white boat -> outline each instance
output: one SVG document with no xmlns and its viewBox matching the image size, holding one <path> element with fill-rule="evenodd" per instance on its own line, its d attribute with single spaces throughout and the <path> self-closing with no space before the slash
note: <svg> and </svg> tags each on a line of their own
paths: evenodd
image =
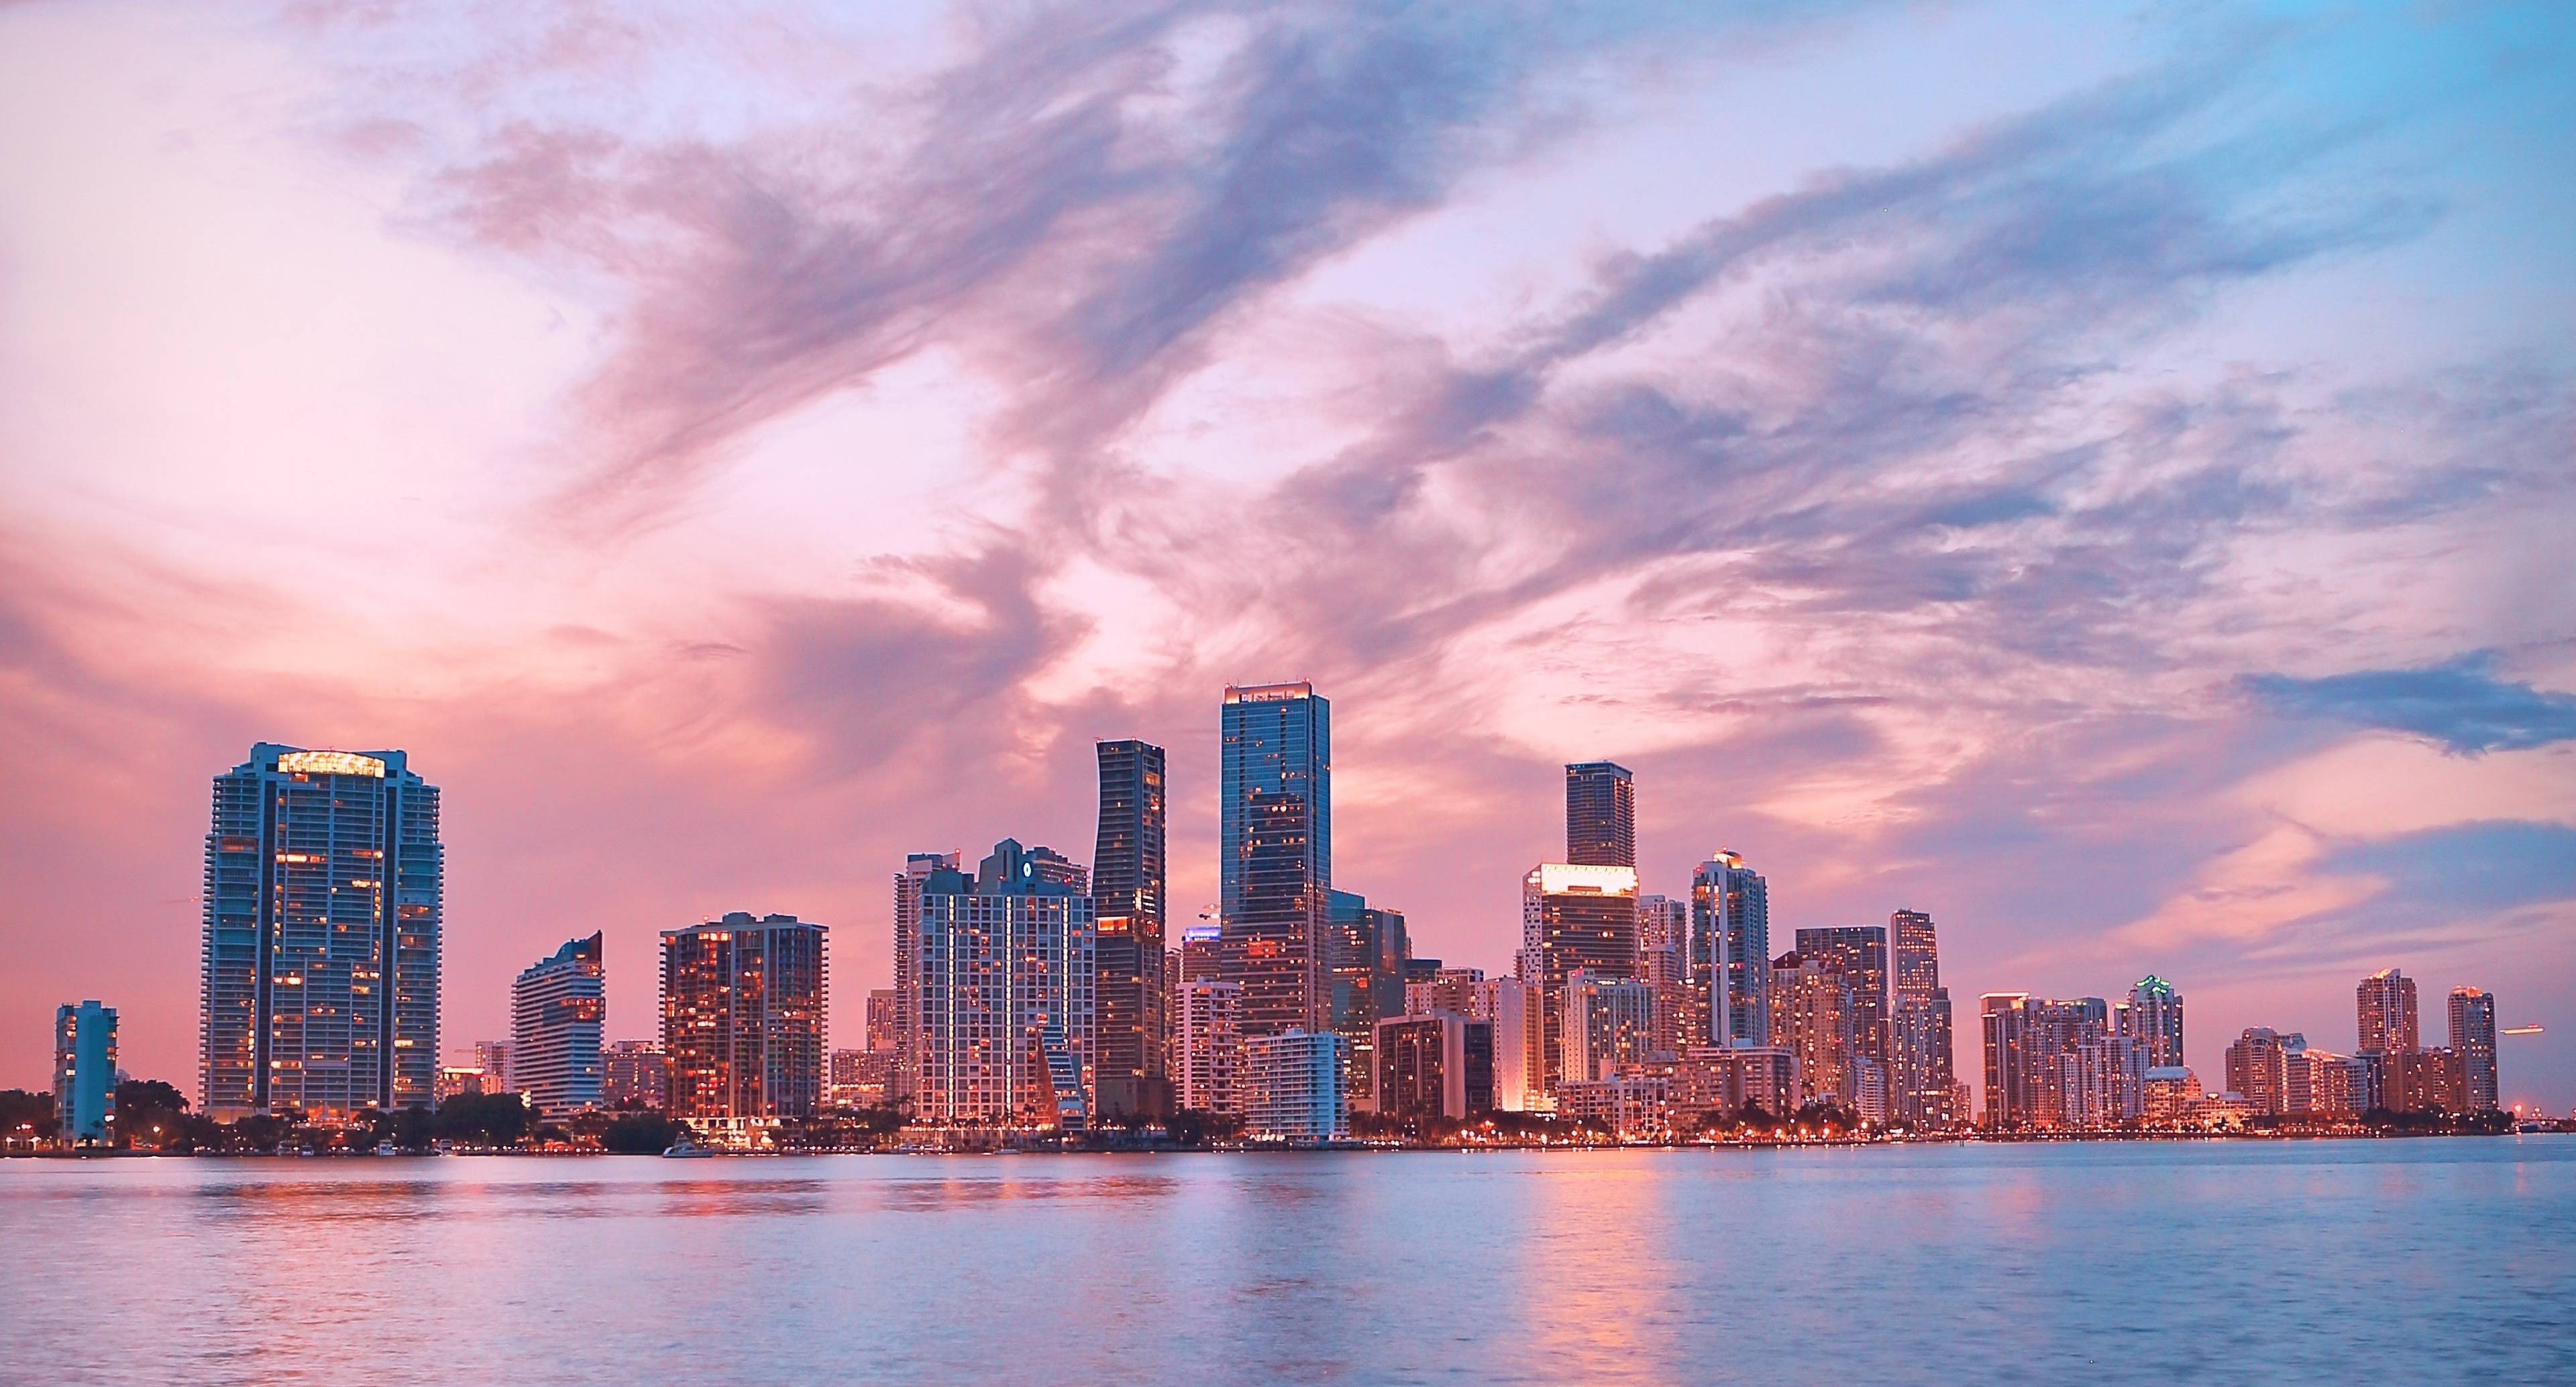
<svg viewBox="0 0 2576 1387">
<path fill-rule="evenodd" d="M 712 1157 L 716 1154 L 713 1150 L 697 1145 L 690 1136 L 684 1134 L 661 1154 L 665 1158 L 679 1159 Z"/>
</svg>

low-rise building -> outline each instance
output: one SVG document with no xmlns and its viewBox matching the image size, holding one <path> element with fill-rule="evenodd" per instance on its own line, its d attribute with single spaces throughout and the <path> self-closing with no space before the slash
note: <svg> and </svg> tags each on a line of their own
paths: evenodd
<svg viewBox="0 0 2576 1387">
<path fill-rule="evenodd" d="M 1244 1040 L 1244 1111 L 1246 1135 L 1252 1139 L 1300 1144 L 1347 1139 L 1349 1131 L 1347 1098 L 1341 1087 L 1345 1041 L 1339 1034 L 1295 1029 Z"/>
</svg>

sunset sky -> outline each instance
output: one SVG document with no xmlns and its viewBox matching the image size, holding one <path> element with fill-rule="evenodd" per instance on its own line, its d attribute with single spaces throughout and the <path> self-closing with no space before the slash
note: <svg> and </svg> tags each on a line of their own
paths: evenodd
<svg viewBox="0 0 2576 1387">
<path fill-rule="evenodd" d="M 1310 678 L 1334 703 L 1337 884 L 1406 911 L 1418 953 L 1506 972 L 1526 867 L 1561 854 L 1562 762 L 1609 757 L 1636 769 L 1646 889 L 1683 895 L 1694 862 L 1733 847 L 1770 876 L 1774 934 L 1933 912 L 1969 1075 L 1978 992 L 2113 996 L 2150 971 L 2186 993 L 2192 1064 L 2216 1088 L 2227 1041 L 2258 1023 L 2351 1050 L 2355 978 L 2392 963 L 2420 979 L 2427 1044 L 2461 982 L 2550 1034 L 2503 1042 L 2503 1098 L 2576 1106 L 2576 19 L 2567 5 L 1903 4 L 817 6 L 36 3 L 0 3 L 0 1064 L 0 1086 L 44 1087 L 54 1005 L 93 996 L 120 1008 L 125 1067 L 196 1091 L 198 892 L 210 781 L 260 742 L 405 751 L 445 798 L 447 1051 L 505 1033 L 509 978 L 569 937 L 607 931 L 611 1038 L 654 1033 L 654 933 L 732 909 L 791 912 L 831 926 L 836 1039 L 857 1044 L 865 989 L 889 982 L 889 879 L 907 850 L 983 850 L 1004 834 L 1090 858 L 1093 739 L 1140 735 L 1170 748 L 1176 914 L 1214 900 L 1218 699 L 1225 683 Z"/>
</svg>

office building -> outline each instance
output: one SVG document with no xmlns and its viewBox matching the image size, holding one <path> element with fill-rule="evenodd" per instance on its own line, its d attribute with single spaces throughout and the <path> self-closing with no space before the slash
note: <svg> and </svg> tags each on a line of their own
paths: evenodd
<svg viewBox="0 0 2576 1387">
<path fill-rule="evenodd" d="M 1627 768 L 1605 761 L 1566 765 L 1566 862 L 1578 865 L 1636 867 L 1635 804 L 1632 774 Z"/>
<path fill-rule="evenodd" d="M 1722 1045 L 1769 1045 L 1770 1001 L 1767 881 L 1733 851 L 1723 851 L 1699 866 L 1693 877 L 1691 959 L 1693 987 L 1710 996 L 1712 1043 Z"/>
<path fill-rule="evenodd" d="M 892 1024 L 895 1043 L 895 1093 L 898 1100 L 910 1097 L 917 1087 L 919 1072 L 918 1038 L 921 1025 L 920 938 L 921 896 L 932 873 L 960 871 L 961 853 L 908 853 L 904 870 L 893 877 L 893 947 L 895 1010 Z"/>
<path fill-rule="evenodd" d="M 1344 1040 L 1337 1033 L 1294 1030 L 1245 1038 L 1243 1071 L 1245 1134 L 1252 1139 L 1300 1144 L 1347 1139 L 1348 1107 L 1340 1086 L 1345 1067 Z"/>
<path fill-rule="evenodd" d="M 2458 1056 L 2463 1072 L 2465 1110 L 2473 1112 L 2492 1112 L 2499 1108 L 2499 1091 L 2494 1000 L 2492 994 L 2478 987 L 2456 987 L 2449 993 L 2448 1048 Z"/>
<path fill-rule="evenodd" d="M 1164 749 L 1138 739 L 1097 742 L 1098 816 L 1091 885 L 1097 928 L 1097 1088 L 1100 1111 L 1107 1117 L 1163 1117 L 1171 1111 L 1166 975 L 1166 798 Z"/>
<path fill-rule="evenodd" d="M 602 1036 L 605 1008 L 602 933 L 567 942 L 555 954 L 519 973 L 512 991 L 511 1084 L 543 1114 L 554 1115 L 600 1107 L 605 1102 Z"/>
<path fill-rule="evenodd" d="M 624 1039 L 610 1045 L 603 1056 L 603 1101 L 611 1108 L 663 1109 L 668 1105 L 668 1064 L 657 1042 Z"/>
<path fill-rule="evenodd" d="M 1407 1120 L 1443 1119 L 1461 1121 L 1494 1107 L 1493 1030 L 1491 1022 L 1472 1020 L 1458 1012 L 1406 1015 L 1378 1022 L 1374 1048 L 1379 1072 L 1374 1086 L 1380 1115 Z"/>
<path fill-rule="evenodd" d="M 1243 986 L 1242 1023 L 1247 1036 L 1328 1029 L 1330 1017 L 1326 935 L 1332 879 L 1330 705 L 1306 683 L 1227 687 L 1221 712 L 1220 874 L 1223 975 Z"/>
<path fill-rule="evenodd" d="M 1243 1037 L 1240 1030 L 1241 984 L 1214 977 L 1199 977 L 1183 983 L 1179 999 L 1179 1101 L 1181 1109 L 1223 1115 L 1242 1114 Z"/>
<path fill-rule="evenodd" d="M 439 1061 L 443 860 L 436 789 L 408 769 L 404 752 L 320 752 L 261 742 L 245 762 L 215 779 L 203 877 L 200 1112 L 223 1121 L 270 1111 L 342 1119 L 364 1108 L 390 1109 L 433 1102 Z"/>
<path fill-rule="evenodd" d="M 1891 1118 L 1908 1125 L 1939 1130 L 1966 1121 L 1967 1112 L 1953 1102 L 1956 1086 L 1953 1015 L 1950 999 L 1940 980 L 1935 923 L 1929 913 L 1897 909 L 1890 917 L 1892 1000 L 1889 1074 Z"/>
<path fill-rule="evenodd" d="M 810 1116 L 823 1098 L 828 1004 L 825 927 L 790 915 L 731 912 L 712 922 L 661 932 L 662 1049 L 667 1065 L 668 1112 L 675 1118 L 735 1131 Z"/>
<path fill-rule="evenodd" d="M 1892 1063 L 1892 982 L 1887 928 L 1871 926 L 1802 929 L 1795 932 L 1796 954 L 1801 958 L 1823 959 L 1828 968 L 1841 974 L 1852 996 L 1853 1053 L 1883 1068 Z"/>
<path fill-rule="evenodd" d="M 1590 970 L 1578 968 L 1567 974 L 1562 998 L 1559 1083 L 1602 1080 L 1624 1067 L 1647 1062 L 1654 1052 L 1654 991 L 1644 980 L 1616 976 L 1596 977 Z"/>
<path fill-rule="evenodd" d="M 2374 972 L 2359 983 L 2356 990 L 2358 1050 L 2363 1053 L 2408 1053 L 2421 1049 L 2418 1010 L 2418 991 L 2416 983 L 2394 967 Z"/>
<path fill-rule="evenodd" d="M 1861 1057 L 1861 1010 L 1854 978 L 1831 957 L 1792 952 L 1771 961 L 1770 983 L 1773 1012 L 1769 1035 L 1797 1058 L 1803 1091 L 1809 1102 L 1829 1101 L 1856 1108 L 1859 1091 L 1858 1061 Z"/>
<path fill-rule="evenodd" d="M 1215 980 L 1223 977 L 1221 926 L 1214 921 L 1202 920 L 1183 927 L 1180 947 L 1174 951 L 1177 956 L 1176 986 L 1202 980 Z"/>
<path fill-rule="evenodd" d="M 1793 1114 L 1805 1103 L 1796 1056 L 1786 1047 L 1727 1047 L 1705 1046 L 1686 1049 L 1672 1067 L 1670 1101 L 1675 1121 L 1704 1122 L 1712 1118 L 1740 1116 L 1750 1107 L 1775 1118 Z"/>
<path fill-rule="evenodd" d="M 2131 1035 L 2144 1047 L 2151 1067 L 2167 1068 L 2184 1066 L 2183 997 L 2170 982 L 2152 974 L 2136 982 L 2119 1014 L 2118 1025 L 2121 1032 Z"/>
<path fill-rule="evenodd" d="M 1404 1014 L 1409 941 L 1402 912 L 1369 906 L 1363 895 L 1335 889 L 1328 893 L 1327 966 L 1329 1028 L 1344 1038 L 1346 1063 L 1345 1092 L 1354 1111 L 1373 1111 L 1375 1025 L 1379 1020 Z"/>
<path fill-rule="evenodd" d="M 1531 869 L 1524 879 L 1523 954 L 1525 978 L 1538 984 L 1541 1006 L 1541 1089 L 1550 1093 L 1563 1075 L 1561 1048 L 1567 977 L 1580 969 L 1596 980 L 1630 978 L 1636 962 L 1636 875 L 1632 866 L 1545 864 Z"/>
<path fill-rule="evenodd" d="M 1684 1046 L 1707 1043 L 1706 998 L 1691 986 L 1689 966 L 1689 913 L 1687 901 L 1656 894 L 1640 895 L 1637 905 L 1639 960 L 1635 975 L 1650 984 L 1657 1002 L 1653 1049 L 1661 1055 L 1676 1055 Z"/>
<path fill-rule="evenodd" d="M 113 1142 L 117 1062 L 117 1011 L 94 1000 L 58 1006 L 55 1031 L 54 1094 L 60 1141 L 76 1145 L 103 1145 Z"/>
<path fill-rule="evenodd" d="M 972 874 L 941 868 L 927 875 L 920 894 L 921 1022 L 917 1086 L 912 1096 L 916 1121 L 931 1127 L 1083 1131 L 1096 1111 L 1096 932 L 1093 901 L 1078 871 L 1058 854 L 1005 838 Z"/>
</svg>

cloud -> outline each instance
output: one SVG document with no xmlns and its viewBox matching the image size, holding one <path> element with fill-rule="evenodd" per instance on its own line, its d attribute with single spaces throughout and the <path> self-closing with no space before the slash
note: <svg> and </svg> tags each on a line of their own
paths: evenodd
<svg viewBox="0 0 2576 1387">
<path fill-rule="evenodd" d="M 2563 824 L 2507 820 L 2471 822 L 2337 847 L 2320 865 L 2331 874 L 2381 876 L 2389 881 L 2386 895 L 2373 901 L 2371 911 L 2390 910 L 2446 916 L 2499 911 L 2538 903 L 2576 899 L 2576 828 Z"/>
<path fill-rule="evenodd" d="M 2427 668 L 2362 671 L 2312 679 L 2269 673 L 2244 677 L 2239 684 L 2262 706 L 2280 716 L 2329 720 L 2427 738 L 2458 754 L 2475 755 L 2494 750 L 2521 750 L 2576 739 L 2576 695 L 2551 692 L 2495 677 L 2496 654 L 2479 650 Z"/>
</svg>

